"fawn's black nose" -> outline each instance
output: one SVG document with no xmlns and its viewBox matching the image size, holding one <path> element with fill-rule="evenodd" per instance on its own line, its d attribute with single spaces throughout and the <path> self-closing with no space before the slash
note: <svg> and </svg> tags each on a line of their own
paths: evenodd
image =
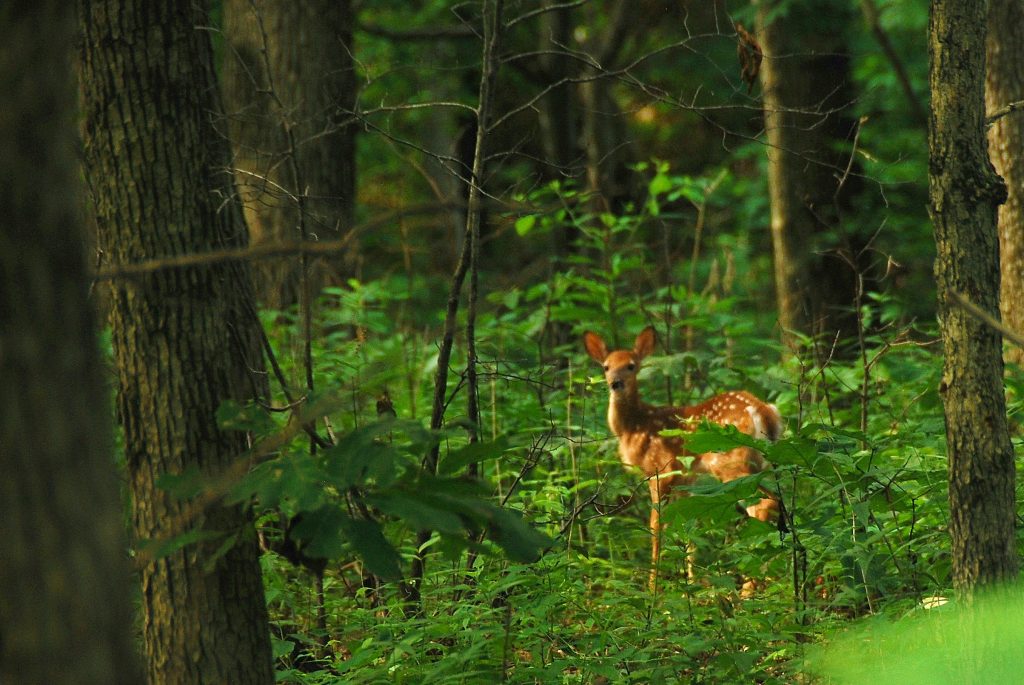
<svg viewBox="0 0 1024 685">
<path fill-rule="evenodd" d="M 615 380 L 610 383 L 610 388 L 614 391 L 619 391 L 624 389 L 624 381 L 620 380 Z"/>
</svg>

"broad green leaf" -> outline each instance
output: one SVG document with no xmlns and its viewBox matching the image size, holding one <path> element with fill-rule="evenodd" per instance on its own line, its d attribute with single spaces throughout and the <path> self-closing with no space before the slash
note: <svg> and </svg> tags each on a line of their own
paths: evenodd
<svg viewBox="0 0 1024 685">
<path fill-rule="evenodd" d="M 385 580 L 390 581 L 398 580 L 402 577 L 399 554 L 385 537 L 377 522 L 363 519 L 352 519 L 345 517 L 342 522 L 346 537 L 371 572 Z"/>
<path fill-rule="evenodd" d="M 193 465 L 188 467 L 180 474 L 163 473 L 158 476 L 156 480 L 157 487 L 167 492 L 174 497 L 181 500 L 187 500 L 201 493 L 206 486 L 207 478 L 201 472 L 198 466 Z"/>
<path fill-rule="evenodd" d="M 706 423 L 692 432 L 682 431 L 664 431 L 663 434 L 679 435 L 684 437 L 687 450 L 694 453 L 723 452 L 739 447 L 749 447 L 760 450 L 764 449 L 766 443 L 741 432 L 734 425 L 723 426 Z"/>
<path fill-rule="evenodd" d="M 449 453 L 441 459 L 438 469 L 438 476 L 451 475 L 457 473 L 470 464 L 498 457 L 509 449 L 508 440 L 503 436 L 493 442 L 479 442 L 470 444 Z"/>
<path fill-rule="evenodd" d="M 764 451 L 766 459 L 771 463 L 777 465 L 791 464 L 809 467 L 816 461 L 818 455 L 817 444 L 813 441 L 806 438 L 797 436 L 798 437 L 785 438 L 768 446 Z"/>
<path fill-rule="evenodd" d="M 347 541 L 373 573 L 387 580 L 396 580 L 401 577 L 398 555 L 375 521 L 351 518 L 339 506 L 327 505 L 315 510 L 303 513 L 292 530 L 295 537 L 304 542 L 303 552 L 309 556 L 333 559 L 343 557 L 345 550 L 343 542 Z"/>
<path fill-rule="evenodd" d="M 291 531 L 293 536 L 303 543 L 303 552 L 309 556 L 330 559 L 336 559 L 342 557 L 344 553 L 344 547 L 342 543 L 342 536 L 343 528 L 349 517 L 336 505 L 325 505 L 317 509 L 310 511 L 303 511 L 297 518 Z"/>
<path fill-rule="evenodd" d="M 465 528 L 463 520 L 453 512 L 436 506 L 415 493 L 400 491 L 381 495 L 372 495 L 367 497 L 367 502 L 373 506 L 390 515 L 401 519 L 417 530 L 436 530 L 443 533 L 454 535 L 463 532 Z"/>
<path fill-rule="evenodd" d="M 667 521 L 680 517 L 687 519 L 694 518 L 709 522 L 723 522 L 740 519 L 743 515 L 741 509 L 742 501 L 761 499 L 761 494 L 757 487 L 766 474 L 761 472 L 722 483 L 710 477 L 704 478 L 691 485 L 677 487 L 678 490 L 686 492 L 687 496 L 679 497 L 662 508 L 662 518 Z"/>
<path fill-rule="evenodd" d="M 519 513 L 506 509 L 494 506 L 492 510 L 490 536 L 506 553 L 512 560 L 524 563 L 535 562 L 544 549 L 552 545 L 554 541 L 525 522 Z"/>
<path fill-rule="evenodd" d="M 737 499 L 728 495 L 689 497 L 680 497 L 661 508 L 661 517 L 664 522 L 671 523 L 680 519 L 686 520 L 697 519 L 704 523 L 721 523 L 740 519 L 741 515 L 737 508 Z"/>
</svg>

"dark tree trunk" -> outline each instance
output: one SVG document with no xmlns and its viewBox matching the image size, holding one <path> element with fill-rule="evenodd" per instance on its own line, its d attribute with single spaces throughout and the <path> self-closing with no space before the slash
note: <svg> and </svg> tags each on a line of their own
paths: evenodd
<svg viewBox="0 0 1024 685">
<path fill-rule="evenodd" d="M 592 60 L 582 72 L 578 91 L 581 115 L 581 134 L 585 165 L 586 189 L 591 195 L 592 211 L 619 213 L 634 195 L 631 163 L 635 161 L 624 115 L 614 96 L 613 89 L 616 81 L 606 74 L 615 69 L 628 38 L 641 27 L 636 20 L 634 3 L 630 0 L 617 0 L 604 7 L 590 6 L 590 13 L 585 20 L 591 25 L 599 25 L 603 19 L 606 23 L 602 32 L 584 47 Z"/>
<path fill-rule="evenodd" d="M 1000 307 L 1004 323 L 1016 332 L 1024 334 L 1024 112 L 1014 112 L 995 121 L 988 134 L 990 154 L 996 170 L 1005 181 L 1008 192 L 1008 200 L 998 211 L 999 240 L 1001 263 Z M 987 112 L 992 113 L 1012 103 L 1024 100 L 1024 5 L 1018 0 L 990 0 L 988 17 L 987 68 L 985 97 Z M 1015 346 L 1007 350 L 1007 360 L 1020 364 L 1024 363 L 1024 350 Z"/>
<path fill-rule="evenodd" d="M 0 118 L 0 182 L 5 210 L 0 225 L 0 389 L 0 539 L 4 540 L 0 560 L 0 683 L 139 683 L 142 677 L 131 635 L 132 618 L 124 525 L 114 470 L 110 418 L 86 276 L 75 133 L 74 83 L 70 69 L 75 28 L 73 7 L 60 0 L 37 2 L 14 0 L 0 10 L 0 32 L 4 37 L 5 58 L 0 61 L 0 82 L 5 84 L 4 114 Z"/>
<path fill-rule="evenodd" d="M 224 65 L 224 89 L 229 128 L 235 154 L 235 175 L 254 242 L 340 239 L 349 236 L 353 225 L 355 186 L 355 128 L 351 116 L 357 91 L 353 61 L 353 15 L 349 0 L 321 0 L 290 2 L 283 0 L 226 0 L 224 5 L 226 45 Z M 294 260 L 269 262 L 259 267 L 257 282 L 259 299 L 270 308 L 279 308 L 299 301 L 300 262 Z M 314 273 L 314 287 L 356 273 L 358 266 L 357 244 L 353 237 L 348 250 Z"/>
<path fill-rule="evenodd" d="M 112 284 L 110 296 L 114 354 L 118 375 L 118 412 L 123 425 L 134 534 L 139 541 L 167 539 L 194 524 L 214 536 L 158 559 L 143 558 L 141 566 L 142 633 L 150 683 L 273 683 L 269 632 L 255 537 L 250 514 L 242 508 L 214 505 L 199 513 L 157 485 L 159 477 L 196 468 L 207 474 L 215 474 L 246 449 L 245 435 L 220 429 L 215 414 L 223 400 L 251 398 L 258 384 L 249 377 L 261 368 L 249 271 L 238 264 L 165 270 Z M 212 60 L 206 13 L 189 3 L 128 0 L 89 2 L 79 3 L 83 35 L 81 63 L 85 164 L 96 212 L 99 245 L 113 265 L 245 245 L 247 235 L 230 186 L 228 145 L 213 125 L 220 107 Z"/>
<path fill-rule="evenodd" d="M 1015 536 L 1014 455 L 1008 432 L 1002 374 L 1001 338 L 999 333 L 966 313 L 953 299 L 959 293 L 997 318 L 999 309 L 999 247 L 996 220 L 998 206 L 1005 198 L 1005 188 L 988 160 L 984 126 L 984 92 L 986 3 L 932 0 L 929 31 L 930 80 L 932 109 L 929 132 L 930 206 L 937 247 L 936 271 L 940 326 L 945 354 L 941 391 L 945 410 L 949 465 L 950 534 L 952 545 L 953 581 L 957 590 L 969 596 L 979 586 L 1015 579 L 1018 567 Z"/>
<path fill-rule="evenodd" d="M 830 343 L 838 330 L 843 337 L 855 331 L 855 323 L 847 313 L 853 304 L 856 275 L 834 252 L 844 249 L 850 257 L 859 251 L 841 238 L 840 211 L 852 186 L 841 189 L 838 181 L 848 160 L 835 145 L 849 137 L 854 125 L 838 111 L 850 102 L 849 61 L 843 50 L 841 11 L 832 0 L 818 0 L 793 6 L 784 16 L 768 20 L 779 0 L 770 0 L 759 5 L 758 34 L 765 55 L 761 68 L 768 161 L 768 176 L 776 292 L 783 339 L 789 341 L 788 331 L 806 334 L 823 334 Z"/>
</svg>

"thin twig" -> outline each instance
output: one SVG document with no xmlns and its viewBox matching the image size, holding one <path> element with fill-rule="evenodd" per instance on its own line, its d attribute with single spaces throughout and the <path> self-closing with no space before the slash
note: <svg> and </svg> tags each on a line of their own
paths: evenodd
<svg viewBox="0 0 1024 685">
<path fill-rule="evenodd" d="M 463 207 L 463 203 L 450 203 L 444 204 L 435 202 L 386 213 L 358 227 L 341 239 L 325 241 L 287 241 L 273 242 L 158 258 L 139 262 L 112 265 L 94 272 L 94 280 L 100 281 L 139 276 L 168 269 L 215 265 L 223 262 L 250 261 L 287 257 L 303 254 L 316 255 L 328 255 L 345 251 L 356 234 L 392 223 L 401 216 L 430 215 L 448 211 L 455 207 Z"/>
<path fill-rule="evenodd" d="M 1012 102 L 996 110 L 987 116 L 985 121 L 986 125 L 986 128 L 990 127 L 998 120 L 1016 111 L 1024 110 L 1024 100 Z"/>
<path fill-rule="evenodd" d="M 1006 326 L 1001 322 L 980 307 L 969 300 L 962 294 L 954 290 L 949 290 L 948 294 L 951 301 L 966 311 L 966 312 L 998 332 L 1006 339 L 1019 347 L 1024 348 L 1024 337 Z"/>
</svg>

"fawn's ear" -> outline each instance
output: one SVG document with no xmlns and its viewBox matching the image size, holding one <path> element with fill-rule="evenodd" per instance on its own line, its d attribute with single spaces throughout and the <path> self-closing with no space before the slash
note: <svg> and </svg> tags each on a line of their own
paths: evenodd
<svg viewBox="0 0 1024 685">
<path fill-rule="evenodd" d="M 602 365 L 608 356 L 608 352 L 605 343 L 600 336 L 587 330 L 584 335 L 584 345 L 590 357 Z"/>
<path fill-rule="evenodd" d="M 633 353 L 641 360 L 653 352 L 656 338 L 655 330 L 653 326 L 648 326 L 636 337 Z"/>
</svg>

